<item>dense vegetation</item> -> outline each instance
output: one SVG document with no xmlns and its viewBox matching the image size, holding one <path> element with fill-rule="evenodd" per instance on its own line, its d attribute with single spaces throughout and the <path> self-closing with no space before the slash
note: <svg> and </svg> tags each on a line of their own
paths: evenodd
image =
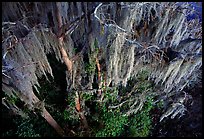
<svg viewBox="0 0 204 139">
<path fill-rule="evenodd" d="M 201 93 L 193 89 L 201 88 L 202 62 L 202 17 L 195 7 L 199 8 L 200 3 L 183 2 L 134 2 L 110 2 L 106 3 L 92 2 L 17 2 L 3 2 L 2 19 L 2 100 L 3 136 L 34 137 L 58 136 L 65 137 L 127 137 L 170 136 L 201 136 L 199 120 L 203 117 L 199 114 L 201 106 Z M 182 126 L 178 125 L 172 128 L 171 122 L 176 123 L 181 122 Z M 173 129 L 179 129 L 174 135 L 169 126 Z M 179 132 L 183 129 L 187 129 L 186 133 Z M 194 131 L 188 134 L 189 129 Z"/>
<path fill-rule="evenodd" d="M 143 108 L 142 108 L 141 112 L 134 115 L 128 116 L 122 115 L 122 112 L 127 111 L 129 106 L 128 104 L 110 110 L 107 106 L 117 104 L 119 101 L 119 94 L 121 98 L 130 87 L 136 83 L 138 83 L 138 93 L 151 88 L 150 82 L 147 79 L 145 72 L 141 72 L 137 78 L 130 80 L 127 88 L 124 87 L 122 88 L 107 89 L 103 92 L 104 96 L 105 102 L 96 102 L 97 96 L 96 94 L 91 95 L 91 94 L 82 93 L 82 98 L 85 103 L 85 107 L 88 111 L 87 115 L 87 119 L 90 127 L 89 134 L 83 132 L 81 126 L 82 126 L 75 111 L 75 103 L 73 95 L 71 93 L 73 92 L 66 93 L 66 101 L 63 96 L 64 96 L 63 92 L 59 90 L 59 85 L 54 80 L 50 78 L 50 81 L 46 81 L 43 77 L 40 82 L 42 87 L 39 89 L 41 98 L 45 98 L 46 106 L 45 106 L 50 112 L 53 116 L 65 129 L 71 128 L 74 132 L 74 136 L 86 136 L 105 137 L 111 136 L 115 137 L 120 136 L 125 136 L 146 137 L 151 135 L 152 119 L 150 111 L 153 109 L 153 97 L 148 96 Z M 29 118 L 16 117 L 14 116 L 10 123 L 15 128 L 4 132 L 2 136 L 36 137 L 53 136 L 58 136 L 43 118 L 39 117 L 37 114 L 33 114 L 25 110 L 29 117 Z M 4 108 L 3 118 L 6 118 L 5 114 L 9 112 Z"/>
</svg>

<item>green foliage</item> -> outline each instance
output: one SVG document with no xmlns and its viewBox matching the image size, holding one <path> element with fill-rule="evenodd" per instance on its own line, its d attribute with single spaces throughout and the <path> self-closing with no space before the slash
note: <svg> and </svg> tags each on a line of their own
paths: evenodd
<svg viewBox="0 0 204 139">
<path fill-rule="evenodd" d="M 117 101 L 116 96 L 117 98 L 118 91 L 116 88 L 114 89 L 107 89 L 103 92 L 104 96 L 104 100 L 106 100 L 105 102 L 101 103 L 97 103 L 95 107 L 94 108 L 96 112 L 97 113 L 92 113 L 89 119 L 89 121 L 91 121 L 94 123 L 98 123 L 98 125 L 92 127 L 93 131 L 92 135 L 98 137 L 116 137 L 121 135 L 124 131 L 124 126 L 127 122 L 128 121 L 128 117 L 126 116 L 121 116 L 120 109 L 116 109 L 112 110 L 108 109 L 108 105 L 111 104 L 112 104 Z M 95 95 L 85 94 L 87 95 L 83 95 L 83 98 L 90 101 L 94 100 Z"/>
<path fill-rule="evenodd" d="M 97 51 L 99 46 L 98 41 L 95 37 L 95 39 L 93 45 L 92 44 L 92 49 L 95 51 Z"/>
<path fill-rule="evenodd" d="M 84 101 L 90 103 L 91 106 L 85 106 L 85 107 L 93 110 L 86 115 L 90 128 L 92 129 L 91 136 L 102 137 L 115 137 L 122 136 L 147 137 L 152 129 L 150 112 L 153 107 L 152 102 L 154 97 L 150 96 L 146 96 L 146 101 L 141 111 L 140 111 L 134 115 L 129 116 L 123 116 L 125 111 L 129 110 L 130 106 L 125 104 L 121 107 L 118 107 L 114 109 L 109 109 L 108 106 L 118 105 L 122 101 L 117 98 L 122 97 L 126 99 L 127 92 L 130 92 L 132 88 L 136 85 L 135 89 L 137 93 L 142 93 L 148 89 L 151 91 L 151 83 L 147 80 L 148 72 L 142 70 L 136 77 L 131 79 L 128 84 L 126 88 L 107 88 L 103 87 L 103 102 L 95 102 L 96 99 L 98 99 L 96 94 L 85 93 L 81 93 L 80 97 Z M 69 92 L 66 97 L 66 108 L 60 108 L 56 102 L 56 97 L 58 100 L 59 94 L 55 82 L 51 80 L 49 83 L 45 81 L 41 81 L 41 85 L 40 92 L 41 98 L 45 98 L 46 104 L 50 104 L 45 106 L 50 113 L 57 122 L 63 127 L 68 125 L 76 128 L 75 131 L 78 135 L 83 135 L 82 131 L 83 130 L 79 129 L 80 125 L 80 119 L 75 109 L 75 92 Z M 50 126 L 42 117 L 35 116 L 30 118 L 30 121 L 24 122 L 26 121 L 19 120 L 18 127 L 17 131 L 9 131 L 3 134 L 6 136 L 15 135 L 21 137 L 57 136 L 55 131 Z M 90 73 L 94 72 L 96 66 L 92 58 L 93 63 L 88 67 L 87 71 Z M 91 53 L 92 57 L 95 54 Z M 133 92 L 133 97 L 135 97 Z M 15 100 L 12 101 L 15 102 Z"/>
<path fill-rule="evenodd" d="M 112 137 L 110 136 L 115 137 L 120 136 L 124 130 L 124 126 L 126 122 L 127 124 L 128 118 L 127 116 L 121 116 L 119 112 L 113 112 L 109 111 L 109 112 L 104 113 L 101 118 L 103 121 L 103 128 L 97 131 L 98 132 L 94 135 L 97 137 Z"/>
<path fill-rule="evenodd" d="M 136 90 L 141 93 L 144 91 L 148 90 L 148 89 L 152 90 L 150 81 L 147 80 L 148 76 L 149 76 L 149 72 L 146 70 L 141 70 L 143 71 L 139 72 L 136 78 L 137 82 L 137 85 Z"/>
<path fill-rule="evenodd" d="M 151 89 L 150 86 L 151 88 L 151 83 L 148 82 L 150 81 L 141 81 L 143 82 L 139 82 L 137 87 L 137 91 L 141 93 L 144 91 L 149 90 L 147 89 Z"/>
<path fill-rule="evenodd" d="M 75 97 L 74 99 L 75 95 L 74 92 L 70 92 L 67 97 L 66 101 L 68 106 L 73 108 L 74 106 L 75 108 Z M 73 94 L 74 94 L 74 95 L 73 96 Z"/>
<path fill-rule="evenodd" d="M 136 87 L 135 90 L 138 93 L 143 93 L 147 90 L 152 91 L 151 83 L 147 79 L 149 72 L 145 71 L 141 71 L 137 76 L 129 81 L 128 86 L 130 88 L 119 87 L 114 89 L 110 89 L 106 88 L 103 92 L 104 98 L 103 97 L 104 102 L 97 105 L 97 112 L 99 113 L 98 118 L 93 118 L 96 119 L 100 124 L 100 126 L 95 128 L 94 133 L 95 131 L 94 136 L 99 137 L 116 137 L 120 136 L 141 137 L 148 137 L 152 128 L 151 122 L 152 123 L 150 112 L 153 108 L 153 96 L 151 95 L 147 95 L 145 100 L 146 100 L 142 109 L 142 110 L 133 115 L 127 116 L 123 116 L 123 112 L 129 110 L 129 104 L 127 103 L 122 106 L 123 107 L 118 107 L 114 109 L 108 109 L 108 106 L 113 105 L 117 105 L 121 103 L 117 98 L 120 94 L 120 97 L 124 97 L 127 93 L 128 92 L 130 92 L 133 87 Z M 117 89 L 122 89 L 120 90 Z"/>
<path fill-rule="evenodd" d="M 8 137 L 15 136 L 15 134 L 13 130 L 8 130 L 10 131 L 6 131 L 5 133 L 2 133 L 2 137 Z"/>
<path fill-rule="evenodd" d="M 74 53 L 77 53 L 78 51 L 78 49 L 77 48 L 73 48 Z"/>
<path fill-rule="evenodd" d="M 40 93 L 39 97 L 41 100 L 45 99 L 45 102 L 48 104 L 54 104 L 58 101 L 57 100 L 61 99 L 59 98 L 63 96 L 59 95 L 61 93 L 59 87 L 54 81 L 51 77 L 49 80 L 51 81 L 47 81 L 44 76 L 40 79 L 39 78 L 40 86 L 42 86 L 38 89 Z"/>
<path fill-rule="evenodd" d="M 16 104 L 17 101 L 19 101 L 18 97 L 10 96 L 12 97 L 8 97 L 8 101 L 12 104 Z"/>
<path fill-rule="evenodd" d="M 162 109 L 164 105 L 164 103 L 163 99 L 161 100 L 157 103 L 157 107 L 160 109 Z"/>
<path fill-rule="evenodd" d="M 145 137 L 149 136 L 150 132 L 152 128 L 151 122 L 152 123 L 150 111 L 153 109 L 153 100 L 154 96 L 153 95 L 149 93 L 150 94 L 146 96 L 146 102 L 145 102 L 143 107 L 141 111 L 138 112 L 134 115 L 130 117 L 129 122 L 129 135 L 127 136 L 136 137 Z M 146 80 L 149 74 L 149 72 L 144 70 L 138 74 L 137 79 L 141 82 L 138 82 L 137 91 L 142 93 L 144 91 L 149 90 L 151 93 L 152 89 L 150 81 Z"/>
<path fill-rule="evenodd" d="M 124 127 L 125 125 L 128 121 L 128 117 L 126 116 L 122 116 L 119 109 L 111 110 L 108 109 L 106 103 L 105 103 L 97 105 L 99 111 L 99 116 L 96 120 L 100 122 L 100 126 L 95 128 L 95 135 L 93 136 L 100 137 L 116 137 L 121 135 L 124 131 Z"/>
<path fill-rule="evenodd" d="M 67 101 L 67 108 L 64 110 L 62 116 L 63 114 L 63 119 L 66 121 L 71 121 L 73 124 L 77 119 L 78 121 L 78 116 L 76 116 L 75 112 L 74 114 L 75 110 L 75 101 L 73 97 L 68 97 L 66 103 Z"/>
<path fill-rule="evenodd" d="M 119 91 L 119 95 L 123 96 L 127 94 L 126 93 L 131 91 L 133 88 L 134 87 L 135 87 L 135 91 L 138 93 L 142 93 L 144 91 L 148 89 L 151 89 L 152 84 L 147 79 L 150 73 L 148 72 L 150 71 L 144 70 L 143 70 L 139 72 L 136 77 L 133 77 L 128 80 L 126 87 L 125 87 L 121 85 L 117 87 Z"/>
<path fill-rule="evenodd" d="M 86 73 L 90 74 L 94 73 L 94 72 L 96 68 L 95 61 L 88 61 L 90 62 L 85 64 L 85 69 Z"/>
<path fill-rule="evenodd" d="M 96 59 L 94 58 L 96 58 L 99 51 L 98 46 L 98 42 L 96 38 L 94 42 L 90 47 L 90 53 L 89 51 L 88 56 L 89 60 L 88 63 L 85 63 L 85 69 L 86 73 L 90 74 L 94 73 L 94 72 L 96 68 Z"/>
<path fill-rule="evenodd" d="M 65 120 L 69 120 L 70 118 L 70 113 L 66 110 L 64 110 L 63 115 L 63 116 Z"/>
<path fill-rule="evenodd" d="M 144 70 L 144 69 L 138 73 L 137 78 L 138 80 L 143 81 L 147 79 L 149 75 L 150 74 L 148 70 Z"/>
<path fill-rule="evenodd" d="M 79 121 L 78 122 L 79 118 L 78 115 L 75 110 L 75 95 L 72 94 L 76 94 L 74 92 L 70 92 L 67 97 L 66 102 L 67 105 L 65 109 L 61 114 L 63 117 L 64 122 L 68 124 L 69 123 L 70 125 L 74 125 L 78 123 Z"/>
<path fill-rule="evenodd" d="M 3 98 L 4 96 L 6 100 L 11 104 L 17 104 L 18 102 L 22 102 L 21 101 L 17 95 L 16 94 L 16 93 L 11 94 L 13 95 L 9 95 L 3 91 Z"/>
<path fill-rule="evenodd" d="M 41 135 L 37 133 L 35 129 L 34 130 L 34 126 L 32 120 L 28 120 L 20 118 L 21 119 L 17 118 L 12 120 L 14 121 L 14 122 L 17 126 L 17 130 L 10 130 L 5 133 L 3 133 L 3 136 L 6 137 L 12 136 L 23 137 L 41 137 Z"/>
<path fill-rule="evenodd" d="M 86 101 L 91 100 L 95 99 L 94 98 L 94 95 L 92 94 L 87 93 L 83 93 L 82 95 L 82 99 Z"/>
<path fill-rule="evenodd" d="M 29 123 L 29 121 L 26 121 L 22 123 L 18 126 L 18 129 L 16 133 L 18 136 L 19 137 L 40 137 L 40 135 L 35 132 L 34 127 L 32 123 Z"/>
<path fill-rule="evenodd" d="M 103 93 L 104 95 L 104 99 L 108 101 L 105 103 L 114 104 L 116 101 L 117 103 L 118 90 L 116 88 L 112 89 L 111 90 L 107 88 Z"/>
<path fill-rule="evenodd" d="M 153 100 L 153 96 L 150 92 L 152 91 L 152 86 L 151 82 L 147 80 L 149 75 L 149 72 L 145 70 L 142 70 L 142 71 L 138 73 L 136 77 L 130 79 L 126 87 L 119 87 L 119 92 L 120 95 L 124 96 L 133 89 L 135 93 L 134 93 L 133 92 L 131 97 L 136 97 L 134 94 L 143 93 L 146 95 L 146 100 L 142 109 L 135 114 L 128 117 L 129 118 L 128 125 L 127 129 L 126 136 L 135 137 L 144 137 L 148 136 L 150 132 L 152 127 L 151 124 L 151 117 L 150 112 L 153 108 L 153 103 L 152 105 Z M 131 105 L 127 103 L 121 107 L 120 108 L 121 110 L 119 111 L 128 111 Z M 147 89 L 149 93 L 145 94 L 147 91 Z"/>
<path fill-rule="evenodd" d="M 30 137 L 37 137 L 54 136 L 58 136 L 58 135 L 54 129 L 48 123 L 44 118 L 40 116 L 36 110 L 35 108 L 35 113 L 22 105 L 20 105 L 20 99 L 13 97 L 11 97 L 10 102 L 17 104 L 18 104 L 19 106 L 29 117 L 28 119 L 25 119 L 21 117 L 15 116 L 11 122 L 14 129 L 6 131 L 3 135 L 3 136 L 7 136 Z M 62 107 L 63 106 L 58 104 L 62 103 L 61 98 L 63 97 L 62 92 L 60 92 L 58 87 L 54 80 L 50 79 L 50 81 L 45 80 L 45 77 L 43 77 L 39 80 L 41 87 L 37 89 L 41 92 L 39 94 L 35 92 L 35 93 L 38 97 L 41 100 L 45 99 L 45 106 L 48 111 L 57 122 L 61 125 L 61 124 L 63 120 L 63 116 L 61 111 Z"/>
<path fill-rule="evenodd" d="M 142 110 L 130 118 L 129 125 L 130 125 L 129 130 L 129 136 L 134 137 L 145 137 L 149 136 L 150 132 L 152 128 L 151 122 L 152 124 L 152 122 L 150 114 L 150 110 L 153 108 L 152 101 L 153 103 L 152 97 L 147 97 L 147 101 L 144 106 Z"/>
</svg>

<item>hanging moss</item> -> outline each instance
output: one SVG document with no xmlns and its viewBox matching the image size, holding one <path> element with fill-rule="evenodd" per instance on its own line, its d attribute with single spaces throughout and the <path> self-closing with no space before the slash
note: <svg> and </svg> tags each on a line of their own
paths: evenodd
<svg viewBox="0 0 204 139">
<path fill-rule="evenodd" d="M 46 96 L 50 93 L 49 99 L 50 103 L 54 103 L 55 99 L 61 101 L 64 96 L 57 98 L 59 92 L 71 92 L 75 90 L 82 92 L 97 91 L 103 92 L 95 98 L 99 101 L 109 100 L 109 102 L 114 104 L 117 102 L 111 94 L 108 88 L 120 86 L 119 93 L 114 95 L 124 95 L 124 98 L 118 98 L 123 105 L 127 99 L 128 104 L 132 106 L 124 115 L 128 116 L 142 110 L 145 98 L 152 90 L 147 89 L 153 85 L 149 83 L 149 80 L 155 83 L 152 94 L 156 95 L 158 99 L 155 103 L 163 99 L 166 103 L 174 106 L 179 103 L 181 109 L 174 112 L 171 108 L 173 117 L 178 114 L 182 115 L 185 103 L 176 99 L 175 95 L 181 95 L 183 100 L 183 89 L 200 80 L 199 75 L 201 74 L 202 60 L 202 26 L 198 19 L 188 20 L 189 12 L 193 13 L 189 7 L 189 3 L 183 3 L 179 5 L 173 2 L 158 3 L 142 2 L 132 3 L 128 2 L 110 3 L 69 3 L 65 2 L 61 3 L 42 3 L 3 3 L 2 46 L 2 90 L 10 97 L 7 102 L 11 104 L 15 102 L 14 96 L 17 96 L 32 111 L 37 102 L 44 100 L 48 103 Z M 56 86 L 42 84 L 45 90 L 38 89 L 41 84 L 39 78 L 43 77 L 55 84 L 51 78 L 56 82 L 61 82 L 60 91 L 56 94 Z M 63 60 L 64 58 L 59 48 L 63 49 L 72 64 L 71 70 L 67 71 Z M 64 34 L 62 44 L 59 44 L 58 31 L 58 17 L 62 19 L 62 23 L 63 28 L 61 33 Z M 69 114 L 65 109 L 64 115 L 66 120 L 70 118 L 68 115 L 72 115 L 77 114 L 73 106 Z M 164 117 L 168 116 L 168 106 L 166 106 Z M 15 107 L 14 105 L 10 105 L 3 102 L 6 107 Z M 98 65 L 102 70 L 99 78 Z M 119 131 L 109 135 L 119 135 Z M 122 123 L 127 120 L 118 118 Z M 143 73 L 139 78 L 138 75 L 142 70 Z M 38 93 L 40 100 L 34 95 Z M 93 99 L 87 96 L 83 99 Z M 56 8 L 58 9 L 59 15 L 56 14 Z M 145 131 L 143 135 L 148 135 Z M 137 76 L 138 80 L 134 80 Z M 172 99 L 172 103 L 168 103 Z"/>
</svg>

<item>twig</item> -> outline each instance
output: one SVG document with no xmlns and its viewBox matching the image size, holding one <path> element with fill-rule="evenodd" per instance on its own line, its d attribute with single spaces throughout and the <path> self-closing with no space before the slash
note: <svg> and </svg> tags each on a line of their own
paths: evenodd
<svg viewBox="0 0 204 139">
<path fill-rule="evenodd" d="M 128 33 L 126 32 L 130 33 L 132 33 L 122 28 L 116 24 L 108 24 L 101 20 L 97 15 L 97 14 L 99 7 L 103 4 L 101 3 L 95 8 L 94 15 L 101 24 L 106 26 L 109 27 L 115 27 L 123 32 Z"/>
<path fill-rule="evenodd" d="M 14 22 L 2 22 L 2 26 L 9 24 L 10 25 L 16 25 L 16 23 Z"/>
<path fill-rule="evenodd" d="M 7 50 L 6 52 L 3 56 L 3 58 L 4 60 L 8 52 Z"/>
<path fill-rule="evenodd" d="M 127 100 L 115 106 L 111 106 L 107 107 L 110 109 L 114 109 L 118 107 L 120 107 L 125 103 L 131 100 Z M 133 101 L 133 100 L 132 99 L 132 101 Z"/>
</svg>

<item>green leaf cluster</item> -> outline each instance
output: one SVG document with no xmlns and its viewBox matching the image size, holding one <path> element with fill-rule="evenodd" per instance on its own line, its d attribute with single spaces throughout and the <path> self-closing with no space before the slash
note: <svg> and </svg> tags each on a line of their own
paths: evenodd
<svg viewBox="0 0 204 139">
<path fill-rule="evenodd" d="M 94 43 L 90 46 L 90 50 L 88 54 L 88 59 L 90 60 L 86 63 L 85 64 L 85 69 L 86 73 L 90 74 L 94 73 L 94 72 L 96 68 L 96 59 L 94 58 L 96 58 L 99 51 L 99 47 L 98 49 L 99 45 L 97 39 L 95 39 Z"/>
<path fill-rule="evenodd" d="M 144 106 L 141 111 L 131 117 L 130 118 L 129 125 L 130 123 L 129 132 L 129 136 L 134 137 L 146 137 L 150 135 L 150 132 L 152 128 L 152 119 L 150 113 L 151 109 L 152 111 L 153 105 L 153 98 L 149 96 L 148 95 L 147 100 L 144 105 Z"/>
</svg>

